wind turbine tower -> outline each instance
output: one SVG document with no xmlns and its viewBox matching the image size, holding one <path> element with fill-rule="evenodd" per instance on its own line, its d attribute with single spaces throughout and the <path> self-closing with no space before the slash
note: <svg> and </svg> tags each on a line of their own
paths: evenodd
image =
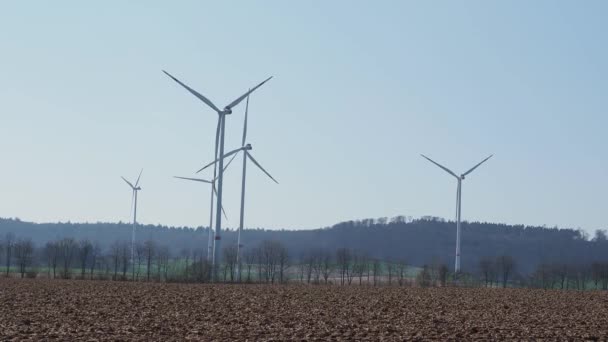
<svg viewBox="0 0 608 342">
<path fill-rule="evenodd" d="M 469 170 L 459 176 L 457 175 L 449 169 L 427 157 L 427 156 L 421 154 L 421 156 L 442 169 L 457 179 L 456 212 L 456 223 L 457 227 L 456 242 L 455 271 L 456 275 L 460 272 L 461 268 L 460 258 L 461 254 L 461 204 L 462 186 L 462 182 L 468 174 L 472 172 L 478 167 L 492 157 L 493 155 L 489 156 L 477 164 Z"/>
<path fill-rule="evenodd" d="M 143 171 L 142 169 L 134 185 L 122 176 L 121 177 L 130 187 L 132 190 L 132 196 L 133 218 L 132 236 L 131 243 L 131 254 L 132 276 L 133 280 L 135 280 L 134 276 L 135 272 L 134 257 L 134 251 L 135 239 L 137 220 L 137 197 L 138 193 L 141 189 L 139 185 L 140 178 Z"/>
<path fill-rule="evenodd" d="M 206 165 L 196 173 L 200 172 L 210 166 L 215 164 L 220 160 L 228 157 L 232 155 L 232 158 L 229 163 L 230 163 L 239 152 L 243 151 L 243 161 L 242 184 L 239 228 L 237 236 L 237 278 L 240 283 L 241 280 L 241 269 L 240 265 L 242 245 L 242 241 L 241 236 L 244 225 L 245 190 L 246 186 L 246 178 L 247 162 L 248 158 L 252 162 L 273 181 L 278 184 L 278 183 L 259 163 L 249 152 L 252 148 L 251 144 L 246 144 L 248 115 L 249 97 L 247 99 L 244 122 L 242 141 L 242 147 L 234 150 Z"/>
</svg>

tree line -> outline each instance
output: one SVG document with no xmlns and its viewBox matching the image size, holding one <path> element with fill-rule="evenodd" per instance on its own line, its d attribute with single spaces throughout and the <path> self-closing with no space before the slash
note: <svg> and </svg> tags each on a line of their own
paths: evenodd
<svg viewBox="0 0 608 342">
<path fill-rule="evenodd" d="M 330 227 L 306 230 L 291 230 L 245 229 L 241 235 L 246 247 L 258 246 L 264 241 L 279 241 L 294 256 L 299 256 L 313 249 L 321 249 L 333 252 L 340 248 L 346 248 L 373 259 L 386 260 L 407 260 L 410 265 L 421 267 L 435 258 L 442 260 L 452 260 L 455 247 L 455 223 L 431 216 L 416 219 L 400 216 L 391 219 L 385 218 L 342 222 Z M 503 255 L 510 255 L 518 266 L 518 271 L 525 274 L 532 273 L 543 263 L 567 263 L 573 260 L 586 264 L 601 260 L 608 260 L 608 245 L 605 231 L 598 229 L 593 237 L 579 229 L 564 229 L 517 225 L 510 225 L 481 222 L 463 222 L 462 227 L 462 247 L 461 266 L 464 271 L 476 272 L 480 258 L 489 257 L 493 258 Z M 109 250 L 116 241 L 130 241 L 131 224 L 122 223 L 52 223 L 38 224 L 12 219 L 0 219 L 0 237 L 12 232 L 24 239 L 30 238 L 37 247 L 64 238 L 72 238 L 77 241 L 88 240 L 97 242 L 102 249 Z M 167 247 L 172 255 L 180 254 L 183 249 L 195 250 L 207 244 L 207 227 L 188 228 L 153 225 L 137 225 L 137 237 L 143 241 L 150 240 Z M 236 231 L 228 228 L 222 235 L 226 245 L 236 245 Z"/>
<path fill-rule="evenodd" d="M 341 247 L 334 250 L 323 248 L 311 248 L 294 256 L 282 242 L 275 240 L 265 240 L 245 249 L 241 259 L 237 259 L 237 248 L 235 244 L 228 245 L 222 250 L 223 262 L 219 269 L 218 279 L 226 283 L 266 283 L 271 284 L 294 283 L 315 285 L 420 286 L 448 286 L 529 287 L 551 289 L 573 289 L 580 290 L 597 289 L 608 290 L 608 261 L 558 263 L 554 262 L 541 263 L 531 272 L 522 272 L 515 258 L 506 254 L 493 257 L 481 257 L 473 270 L 456 275 L 451 272 L 445 259 L 434 257 L 429 262 L 420 266 L 410 265 L 406 259 L 385 259 L 375 258 L 363 250 Z M 211 281 L 212 268 L 203 248 L 193 249 L 184 248 L 175 253 L 167 246 L 150 239 L 136 243 L 131 261 L 131 242 L 117 240 L 104 249 L 99 242 L 87 239 L 61 238 L 37 247 L 30 238 L 20 238 L 9 232 L 0 241 L 0 259 L 5 277 L 129 281 L 206 283 Z"/>
</svg>

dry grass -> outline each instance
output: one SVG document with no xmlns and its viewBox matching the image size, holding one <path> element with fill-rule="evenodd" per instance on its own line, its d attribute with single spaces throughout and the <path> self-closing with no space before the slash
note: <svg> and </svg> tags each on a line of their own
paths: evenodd
<svg viewBox="0 0 608 342">
<path fill-rule="evenodd" d="M 608 339 L 608 292 L 566 292 L 537 290 L 440 288 L 436 289 L 400 288 L 288 286 L 226 285 L 140 284 L 111 282 L 28 280 L 2 279 L 0 283 L 0 336 L 2 340 L 18 339 L 103 340 L 247 340 L 315 340 L 322 339 L 345 340 L 462 339 L 536 339 L 557 340 Z"/>
</svg>

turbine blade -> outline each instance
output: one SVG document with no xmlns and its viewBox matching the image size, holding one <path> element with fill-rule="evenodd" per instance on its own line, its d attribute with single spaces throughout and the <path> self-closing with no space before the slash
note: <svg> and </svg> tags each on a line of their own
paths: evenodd
<svg viewBox="0 0 608 342">
<path fill-rule="evenodd" d="M 243 131 L 242 142 L 242 146 L 244 146 L 246 141 L 247 129 L 248 113 L 249 101 L 249 97 L 248 95 L 246 103 L 246 107 L 244 121 Z"/>
<path fill-rule="evenodd" d="M 243 147 L 242 147 L 240 148 L 239 148 L 229 152 L 230 153 L 224 154 L 225 155 L 221 158 L 225 158 L 232 155 L 237 153 L 242 150 L 243 150 Z M 217 158 L 217 159 L 201 168 L 195 173 L 198 173 L 202 171 L 208 167 L 218 162 L 220 158 Z"/>
<path fill-rule="evenodd" d="M 236 155 L 235 153 L 224 167 L 223 171 L 227 171 L 226 170 L 228 167 L 232 162 L 238 154 L 237 152 Z"/>
<path fill-rule="evenodd" d="M 214 158 L 218 158 L 219 142 L 221 126 L 222 121 L 224 117 L 223 115 L 219 115 L 217 124 L 215 142 L 215 149 Z"/>
<path fill-rule="evenodd" d="M 490 155 L 472 168 L 463 174 L 464 177 L 473 171 L 482 164 L 492 157 L 494 155 Z"/>
<path fill-rule="evenodd" d="M 131 183 L 123 177 L 121 176 L 122 179 L 134 190 L 135 188 L 132 183 Z"/>
<path fill-rule="evenodd" d="M 202 182 L 211 184 L 213 182 L 208 180 L 197 178 L 192 178 L 186 177 L 174 176 L 174 178 L 193 181 L 200 182 Z"/>
<path fill-rule="evenodd" d="M 225 210 L 224 209 L 223 204 L 221 209 L 225 219 L 228 220 L 228 218 Z"/>
<path fill-rule="evenodd" d="M 162 70 L 164 73 L 191 93 L 202 101 L 214 110 L 219 113 L 221 112 L 211 101 L 204 96 L 188 86 L 164 70 Z"/>
<path fill-rule="evenodd" d="M 246 151 L 245 152 L 250 160 L 259 168 L 270 178 L 276 183 L 279 184 L 263 167 L 251 156 L 251 154 Z"/>
<path fill-rule="evenodd" d="M 134 211 L 135 199 L 135 190 L 133 190 L 132 193 L 132 198 L 130 210 L 130 215 L 133 215 Z"/>
<path fill-rule="evenodd" d="M 135 187 L 137 187 L 139 183 L 141 175 L 143 171 L 143 168 L 142 168 L 135 184 Z"/>
<path fill-rule="evenodd" d="M 228 105 L 225 107 L 229 108 L 233 108 L 238 105 L 241 101 L 247 97 L 257 89 L 263 85 L 265 83 L 271 79 L 272 79 L 272 76 L 271 76 L 253 88 L 252 88 L 247 92 L 238 98 Z"/>
<path fill-rule="evenodd" d="M 228 218 L 225 210 L 224 209 L 223 204 L 221 208 L 221 209 L 225 219 L 228 220 Z M 217 191 L 215 185 L 215 183 L 216 182 L 212 183 L 212 188 L 215 195 L 217 196 Z"/>
<path fill-rule="evenodd" d="M 423 157 L 434 164 L 450 174 L 457 178 L 459 178 L 456 174 L 447 168 L 432 160 L 426 156 L 422 154 L 420 155 Z"/>
<path fill-rule="evenodd" d="M 218 120 L 216 132 L 215 147 L 214 155 L 214 159 L 218 159 L 219 142 L 221 125 L 224 115 L 218 115 Z M 217 178 L 217 165 L 214 166 L 213 175 L 213 179 L 214 183 Z"/>
</svg>

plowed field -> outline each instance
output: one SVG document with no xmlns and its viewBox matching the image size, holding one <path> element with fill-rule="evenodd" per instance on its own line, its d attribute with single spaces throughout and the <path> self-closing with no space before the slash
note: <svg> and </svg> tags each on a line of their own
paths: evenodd
<svg viewBox="0 0 608 342">
<path fill-rule="evenodd" d="M 502 289 L 422 288 L 281 286 L 235 285 L 194 285 L 75 281 L 1 279 L 0 284 L 0 339 L 111 340 L 309 340 L 411 340 L 481 339 L 485 340 L 524 339 L 568 340 L 608 339 L 608 292 L 586 292 Z"/>
</svg>

